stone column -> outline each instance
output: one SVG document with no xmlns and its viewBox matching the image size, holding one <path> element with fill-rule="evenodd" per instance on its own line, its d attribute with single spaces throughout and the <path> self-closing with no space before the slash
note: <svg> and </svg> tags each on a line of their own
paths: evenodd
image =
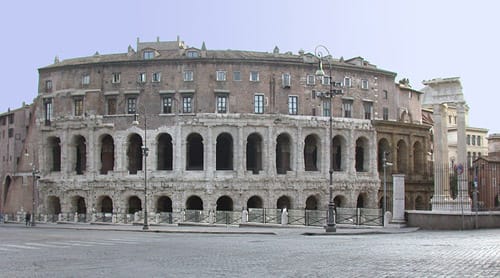
<svg viewBox="0 0 500 278">
<path fill-rule="evenodd" d="M 391 223 L 398 224 L 406 223 L 405 222 L 404 214 L 405 210 L 405 174 L 393 174 L 393 211 L 392 213 L 393 217 Z"/>
<path fill-rule="evenodd" d="M 291 169 L 295 171 L 295 176 L 302 176 L 305 170 L 304 153 L 304 140 L 302 140 L 302 128 L 298 126 L 297 131 L 297 135 L 295 139 L 296 143 L 294 147 L 293 153 L 294 153 L 293 157 L 295 164 L 294 169 Z"/>
<path fill-rule="evenodd" d="M 243 137 L 243 128 L 242 126 L 238 126 L 237 148 L 236 151 L 234 149 L 233 152 L 235 155 L 236 159 L 233 160 L 233 163 L 237 172 L 237 176 L 240 177 L 244 176 L 244 175 L 246 168 L 246 147 L 245 143 L 246 141 Z"/>
<path fill-rule="evenodd" d="M 267 153 L 265 157 L 263 157 L 263 161 L 267 162 L 267 165 L 265 165 L 267 168 L 267 175 L 270 176 L 276 176 L 277 173 L 276 168 L 276 138 L 275 138 L 273 133 L 274 133 L 272 125 L 270 125 L 267 130 L 268 134 L 267 133 L 268 141 L 267 139 L 268 144 L 267 145 Z"/>
<path fill-rule="evenodd" d="M 434 195 L 431 201 L 433 210 L 449 210 L 449 202 L 451 199 L 449 193 L 449 170 L 448 153 L 447 130 L 447 121 L 446 116 L 447 106 L 444 104 L 434 104 L 433 107 L 434 133 Z"/>
<path fill-rule="evenodd" d="M 203 141 L 204 149 L 204 158 L 203 169 L 205 173 L 206 177 L 211 178 L 214 176 L 214 172 L 216 168 L 216 155 L 214 151 L 215 149 L 216 151 L 216 137 L 214 141 L 213 134 L 213 128 L 212 126 L 208 126 L 206 130 L 207 138 Z"/>
<path fill-rule="evenodd" d="M 467 177 L 468 177 L 467 170 L 468 169 L 467 164 L 466 135 L 465 108 L 465 102 L 459 102 L 455 105 L 457 105 L 457 157 L 458 193 L 459 194 L 457 200 L 460 204 L 460 208 L 471 211 L 471 200 L 468 194 Z"/>
</svg>

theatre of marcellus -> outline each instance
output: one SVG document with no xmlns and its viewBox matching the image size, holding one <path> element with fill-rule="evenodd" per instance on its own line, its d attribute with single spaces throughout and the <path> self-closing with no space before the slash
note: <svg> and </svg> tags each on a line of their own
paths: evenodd
<svg viewBox="0 0 500 278">
<path fill-rule="evenodd" d="M 422 116 L 422 92 L 411 88 L 408 80 L 395 81 L 396 73 L 379 68 L 360 57 L 346 59 L 300 50 L 297 54 L 280 52 L 277 46 L 270 52 L 223 50 L 208 50 L 204 42 L 200 48 L 189 47 L 178 38 L 174 41 L 137 42 L 136 48 L 129 46 L 125 53 L 103 55 L 97 52 L 89 57 L 60 60 L 57 56 L 54 63 L 39 69 L 38 93 L 33 102 L 0 114 L 1 198 L 0 207 L 3 215 L 35 210 L 40 215 L 68 215 L 87 215 L 99 213 L 122 215 L 142 212 L 145 198 L 151 220 L 161 212 L 204 211 L 240 211 L 253 208 L 300 210 L 327 210 L 331 188 L 334 202 L 338 208 L 381 208 L 383 196 L 383 155 L 393 164 L 387 170 L 388 200 L 391 200 L 392 174 L 405 174 L 405 200 L 407 209 L 428 209 L 432 195 L 431 126 Z M 316 75 L 320 62 L 326 75 Z M 127 221 L 124 217 L 116 217 L 115 222 Z M 333 86 L 336 95 L 328 94 Z M 330 168 L 333 172 L 330 187 Z"/>
</svg>

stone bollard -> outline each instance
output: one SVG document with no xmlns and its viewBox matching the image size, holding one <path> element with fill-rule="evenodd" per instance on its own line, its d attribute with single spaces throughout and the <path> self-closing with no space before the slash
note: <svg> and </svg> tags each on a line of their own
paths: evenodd
<svg viewBox="0 0 500 278">
<path fill-rule="evenodd" d="M 186 218 L 184 209 L 181 213 L 181 216 L 182 222 L 185 222 Z"/>
<path fill-rule="evenodd" d="M 390 211 L 386 211 L 388 212 L 385 212 L 384 217 L 384 224 L 383 222 L 384 227 L 387 227 L 392 220 L 393 216 L 391 212 Z"/>
<path fill-rule="evenodd" d="M 214 224 L 215 220 L 214 222 L 214 216 L 215 214 L 213 210 L 209 210 L 209 224 Z"/>
<path fill-rule="evenodd" d="M 46 224 L 48 220 L 48 216 L 46 213 L 44 216 L 44 221 Z"/>
<path fill-rule="evenodd" d="M 93 213 L 91 215 L 92 222 L 96 222 L 96 215 L 97 214 Z"/>
<path fill-rule="evenodd" d="M 4 216 L 4 222 L 10 221 L 9 220 L 9 216 L 10 215 L 6 214 Z"/>
<path fill-rule="evenodd" d="M 248 212 L 247 210 L 243 210 L 242 212 L 242 216 L 241 223 L 244 224 L 248 223 Z"/>
<path fill-rule="evenodd" d="M 284 208 L 281 215 L 281 224 L 283 225 L 287 225 L 288 223 L 288 213 L 286 208 Z"/>
<path fill-rule="evenodd" d="M 134 222 L 139 222 L 139 212 L 135 212 L 134 215 Z"/>
<path fill-rule="evenodd" d="M 160 223 L 160 213 L 156 213 L 155 218 L 155 223 L 158 224 Z"/>
<path fill-rule="evenodd" d="M 59 213 L 58 216 L 58 222 L 60 222 L 64 220 L 64 217 L 62 213 Z"/>
<path fill-rule="evenodd" d="M 117 223 L 117 215 L 116 214 L 112 214 L 112 223 Z"/>
<path fill-rule="evenodd" d="M 77 223 L 78 221 L 78 214 L 79 213 L 75 212 L 74 217 L 74 222 Z"/>
</svg>

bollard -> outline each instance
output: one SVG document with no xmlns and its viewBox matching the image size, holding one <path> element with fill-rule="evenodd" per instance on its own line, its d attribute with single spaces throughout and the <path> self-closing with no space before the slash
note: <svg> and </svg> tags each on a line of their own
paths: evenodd
<svg viewBox="0 0 500 278">
<path fill-rule="evenodd" d="M 287 225 L 288 223 L 288 213 L 286 208 L 285 207 L 282 211 L 281 218 L 281 224 L 283 225 Z"/>
<path fill-rule="evenodd" d="M 74 217 L 74 222 L 77 223 L 78 221 L 78 214 L 79 213 L 75 212 Z"/>
<path fill-rule="evenodd" d="M 241 223 L 243 224 L 248 223 L 248 212 L 247 210 L 243 210 L 242 212 L 242 216 Z"/>
<path fill-rule="evenodd" d="M 155 216 L 155 223 L 158 224 L 160 223 L 160 213 L 157 213 Z"/>
</svg>

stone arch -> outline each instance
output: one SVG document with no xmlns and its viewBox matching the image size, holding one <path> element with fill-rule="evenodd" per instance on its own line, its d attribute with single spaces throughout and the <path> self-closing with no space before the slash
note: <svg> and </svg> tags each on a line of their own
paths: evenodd
<svg viewBox="0 0 500 278">
<path fill-rule="evenodd" d="M 389 160 L 389 156 L 388 154 L 390 153 L 391 147 L 388 140 L 385 138 L 383 138 L 379 140 L 378 145 L 378 150 L 377 155 L 378 153 L 377 162 L 378 171 L 383 173 L 383 163 L 384 153 L 386 153 L 386 159 Z"/>
<path fill-rule="evenodd" d="M 256 195 L 250 197 L 247 202 L 247 208 L 263 208 L 263 201 L 261 197 Z"/>
<path fill-rule="evenodd" d="M 80 135 L 74 135 L 73 137 L 71 146 L 72 150 L 72 159 L 73 169 L 76 173 L 78 175 L 82 175 L 86 170 L 87 154 L 86 149 L 86 140 L 84 136 Z"/>
<path fill-rule="evenodd" d="M 305 171 L 318 171 L 319 167 L 319 160 L 318 158 L 320 153 L 319 150 L 319 140 L 318 136 L 314 134 L 310 134 L 305 138 L 304 143 L 304 163 Z"/>
<path fill-rule="evenodd" d="M 59 197 L 51 195 L 52 196 L 48 196 L 47 201 L 47 214 L 52 215 L 56 215 L 61 213 L 61 206 Z"/>
<path fill-rule="evenodd" d="M 12 178 L 9 176 L 7 176 L 4 183 L 3 190 L 3 195 L 2 193 L 3 199 L 3 206 L 4 208 L 7 203 L 8 197 L 9 196 L 9 192 L 12 182 Z"/>
<path fill-rule="evenodd" d="M 187 136 L 186 142 L 186 170 L 203 170 L 204 166 L 204 150 L 203 139 L 201 135 L 197 133 L 192 133 Z"/>
<path fill-rule="evenodd" d="M 172 170 L 173 168 L 173 149 L 172 138 L 170 134 L 166 133 L 161 133 L 157 138 L 157 170 Z"/>
<path fill-rule="evenodd" d="M 346 198 L 344 198 L 346 197 L 342 195 L 339 195 L 335 196 L 333 201 L 334 201 L 336 207 L 345 207 L 345 206 L 347 202 Z"/>
<path fill-rule="evenodd" d="M 398 173 L 407 173 L 408 161 L 408 150 L 406 142 L 403 140 L 399 140 L 397 144 L 397 167 Z"/>
<path fill-rule="evenodd" d="M 360 137 L 356 140 L 355 153 L 355 168 L 357 172 L 367 172 L 369 169 L 369 160 L 370 162 L 369 153 L 369 146 L 368 139 L 365 137 Z"/>
<path fill-rule="evenodd" d="M 142 211 L 142 202 L 140 198 L 134 195 L 135 196 L 130 196 L 127 201 L 127 213 L 132 214 L 133 214 L 139 211 Z"/>
<path fill-rule="evenodd" d="M 128 167 L 127 167 L 130 174 L 137 174 L 137 172 L 142 170 L 143 157 L 142 150 L 143 145 L 141 136 L 137 133 L 133 133 L 128 136 L 127 159 L 128 163 Z"/>
<path fill-rule="evenodd" d="M 226 195 L 219 197 L 216 203 L 216 211 L 233 211 L 233 200 L 228 196 Z"/>
<path fill-rule="evenodd" d="M 59 137 L 55 137 L 53 136 L 48 138 L 48 152 L 46 164 L 49 165 L 49 171 L 54 172 L 60 172 L 61 170 L 61 141 Z"/>
<path fill-rule="evenodd" d="M 231 134 L 225 132 L 218 135 L 216 141 L 216 170 L 233 170 L 233 139 Z"/>
<path fill-rule="evenodd" d="M 246 152 L 246 167 L 248 171 L 252 171 L 254 174 L 258 174 L 261 169 L 262 171 L 262 148 L 263 150 L 262 144 L 263 140 L 261 135 L 257 133 L 252 133 L 247 137 Z"/>
<path fill-rule="evenodd" d="M 413 148 L 413 172 L 417 174 L 423 174 L 424 172 L 424 160 L 425 158 L 423 149 L 422 144 L 418 141 L 414 143 Z"/>
<path fill-rule="evenodd" d="M 317 210 L 318 208 L 318 200 L 316 196 L 312 195 L 306 199 L 305 209 L 308 210 Z"/>
<path fill-rule="evenodd" d="M 286 172 L 292 170 L 291 166 L 292 150 L 292 143 L 290 135 L 285 133 L 281 133 L 276 140 L 276 168 L 277 174 L 286 174 Z"/>
<path fill-rule="evenodd" d="M 115 156 L 114 152 L 115 148 L 114 144 L 114 140 L 112 136 L 108 134 L 103 134 L 105 135 L 102 135 L 99 141 L 100 141 L 100 163 L 101 161 L 100 173 L 105 175 L 109 172 L 107 171 L 114 171 Z"/>
<path fill-rule="evenodd" d="M 292 209 L 292 204 L 291 200 L 288 196 L 282 195 L 284 196 L 279 197 L 277 201 L 277 205 L 276 205 L 278 209 L 283 209 L 285 208 L 289 210 L 290 209 Z"/>
<path fill-rule="evenodd" d="M 113 211 L 113 202 L 111 198 L 109 196 L 105 195 L 104 196 L 100 196 L 97 201 L 97 212 L 106 213 L 112 213 Z"/>
<path fill-rule="evenodd" d="M 330 158 L 332 162 L 333 167 L 332 167 L 334 171 L 344 171 L 345 169 L 345 164 L 346 150 L 347 152 L 346 146 L 346 142 L 345 138 L 341 135 L 337 135 L 333 137 L 332 142 L 332 157 Z"/>
<path fill-rule="evenodd" d="M 203 210 L 203 202 L 202 200 L 199 196 L 193 195 L 186 200 L 186 209 L 191 210 Z"/>
<path fill-rule="evenodd" d="M 75 212 L 79 214 L 85 214 L 87 213 L 86 202 L 84 197 L 78 195 L 71 197 L 71 212 Z"/>
<path fill-rule="evenodd" d="M 365 193 L 360 193 L 358 196 L 356 204 L 356 208 L 365 208 L 367 204 L 366 201 L 367 203 L 367 194 Z"/>
<path fill-rule="evenodd" d="M 167 196 L 161 196 L 157 199 L 156 206 L 156 211 L 157 213 L 166 212 L 173 212 L 172 204 L 172 200 Z"/>
</svg>

